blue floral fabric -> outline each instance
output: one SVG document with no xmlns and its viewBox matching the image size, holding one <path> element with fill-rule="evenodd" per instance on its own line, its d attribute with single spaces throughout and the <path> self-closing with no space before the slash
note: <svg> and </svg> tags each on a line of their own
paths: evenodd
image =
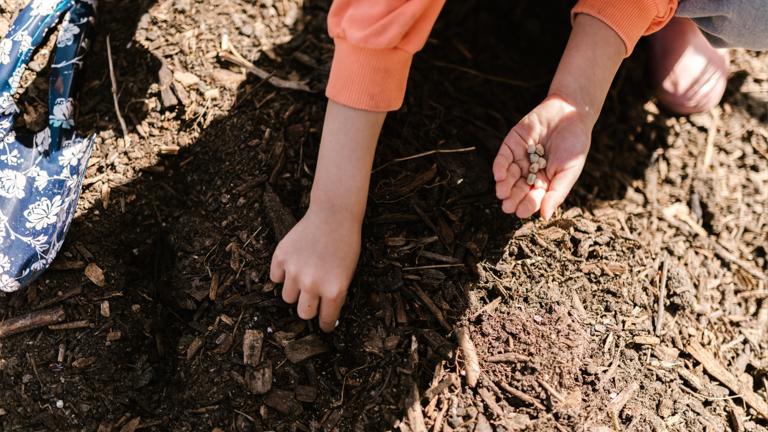
<svg viewBox="0 0 768 432">
<path fill-rule="evenodd" d="M 93 148 L 94 136 L 82 137 L 75 133 L 73 121 L 75 105 L 72 95 L 75 78 L 82 65 L 83 57 L 88 47 L 88 36 L 95 24 L 96 0 L 32 0 L 20 13 L 6 35 L 0 42 L 0 291 L 14 292 L 31 282 L 49 266 L 60 249 L 75 212 L 87 163 Z M 47 35 L 61 20 L 62 24 L 59 30 L 51 71 L 49 95 L 49 125 L 41 131 L 31 133 L 14 130 L 14 120 L 18 111 L 14 99 L 23 73 L 35 50 Z"/>
</svg>

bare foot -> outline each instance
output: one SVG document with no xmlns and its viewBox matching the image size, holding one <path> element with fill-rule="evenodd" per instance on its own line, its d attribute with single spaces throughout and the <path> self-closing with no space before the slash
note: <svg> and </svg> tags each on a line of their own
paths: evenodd
<svg viewBox="0 0 768 432">
<path fill-rule="evenodd" d="M 674 18 L 662 29 L 650 37 L 653 84 L 661 104 L 673 112 L 684 115 L 708 111 L 719 103 L 726 88 L 729 63 L 727 49 L 714 49 L 691 19 L 681 18 Z"/>
</svg>

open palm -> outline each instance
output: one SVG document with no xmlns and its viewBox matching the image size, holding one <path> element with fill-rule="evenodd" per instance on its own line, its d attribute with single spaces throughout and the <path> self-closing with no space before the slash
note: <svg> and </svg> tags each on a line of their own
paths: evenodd
<svg viewBox="0 0 768 432">
<path fill-rule="evenodd" d="M 578 178 L 583 168 L 590 145 L 591 125 L 572 104 L 557 96 L 549 96 L 514 127 L 506 137 L 500 148 L 493 165 L 493 172 L 496 183 L 496 195 L 502 202 L 502 210 L 506 213 L 514 213 L 521 218 L 528 218 L 540 209 L 543 219 L 549 219 L 557 208 L 563 202 Z M 540 144 L 545 148 L 546 167 L 536 173 L 536 182 L 532 185 L 528 185 L 527 178 L 531 164 L 527 150 L 529 144 Z"/>
</svg>

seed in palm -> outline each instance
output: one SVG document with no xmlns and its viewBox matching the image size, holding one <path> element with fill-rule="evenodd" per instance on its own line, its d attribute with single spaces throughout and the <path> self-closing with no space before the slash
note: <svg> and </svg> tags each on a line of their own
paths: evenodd
<svg viewBox="0 0 768 432">
<path fill-rule="evenodd" d="M 536 181 L 536 173 L 546 167 L 547 162 L 544 156 L 544 147 L 540 144 L 529 144 L 527 148 L 530 162 L 528 175 L 526 179 L 528 185 L 533 186 Z"/>
</svg>

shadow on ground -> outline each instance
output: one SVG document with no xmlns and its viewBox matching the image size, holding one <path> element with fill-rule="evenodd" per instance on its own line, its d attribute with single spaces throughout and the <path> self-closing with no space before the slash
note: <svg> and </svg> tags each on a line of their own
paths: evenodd
<svg viewBox="0 0 768 432">
<path fill-rule="evenodd" d="M 113 188 L 106 210 L 99 201 L 77 218 L 61 259 L 68 262 L 95 262 L 106 271 L 108 284 L 102 289 L 92 286 L 79 271 L 51 271 L 25 295 L 0 299 L 5 316 L 19 315 L 58 295 L 79 291 L 64 301 L 69 320 L 91 320 L 92 328 L 69 332 L 42 331 L 3 342 L 1 354 L 30 352 L 0 372 L 3 385 L 1 424 L 13 430 L 36 428 L 62 429 L 111 423 L 116 428 L 137 417 L 154 430 L 249 430 L 384 429 L 403 417 L 404 391 L 413 379 L 422 393 L 431 386 L 436 363 L 451 360 L 444 354 L 454 346 L 451 328 L 470 308 L 469 288 L 476 280 L 475 263 L 499 261 L 508 238 L 522 223 L 501 213 L 493 195 L 489 165 L 506 131 L 544 96 L 569 30 L 567 8 L 505 2 L 449 4 L 427 46 L 414 64 L 405 107 L 388 119 L 377 157 L 373 180 L 360 265 L 337 333 L 320 337 L 327 352 L 297 365 L 285 360 L 285 342 L 319 332 L 314 324 L 302 322 L 279 298 L 279 288 L 267 282 L 270 255 L 276 243 L 272 224 L 288 212 L 298 219 L 306 209 L 325 105 L 323 95 L 279 90 L 251 75 L 237 89 L 232 111 L 209 122 L 195 142 L 143 169 L 140 175 Z M 622 68 L 596 132 L 589 164 L 568 205 L 589 207 L 595 202 L 622 198 L 633 181 L 640 178 L 655 149 L 638 143 L 667 144 L 663 115 L 648 124 L 641 54 Z M 151 2 L 114 1 L 102 5 L 101 33 L 90 57 L 105 56 L 103 33 L 110 29 L 121 90 L 120 99 L 132 133 L 146 116 L 144 99 L 161 66 L 155 55 L 131 40 Z M 321 90 L 333 50 L 323 27 L 327 3 L 305 6 L 303 30 L 276 51 L 282 61 L 262 60 L 259 65 L 284 77 L 293 71 Z M 105 61 L 91 62 L 80 124 L 120 131 L 112 110 Z M 262 330 L 266 335 L 260 372 L 267 368 L 274 377 L 269 395 L 251 395 L 255 371 L 243 363 L 242 340 L 245 329 Z M 157 150 L 156 141 L 175 143 L 166 131 L 144 131 L 134 144 L 147 154 Z M 112 155 L 124 150 L 101 145 L 94 160 L 119 174 Z M 460 149 L 475 146 L 475 151 L 427 156 L 400 162 L 394 160 L 436 149 Z M 419 341 L 421 362 L 412 365 L 408 353 L 413 335 Z M 266 189 L 273 189 L 285 208 L 271 206 L 263 197 Z M 59 345 L 66 346 L 65 363 L 54 367 Z M 112 305 L 109 318 L 98 316 L 103 301 Z M 198 128 L 200 119 L 190 119 L 183 127 Z M 66 410 L 54 409 L 56 399 L 65 400 Z M 173 47 L 156 47 L 168 57 Z"/>
</svg>

